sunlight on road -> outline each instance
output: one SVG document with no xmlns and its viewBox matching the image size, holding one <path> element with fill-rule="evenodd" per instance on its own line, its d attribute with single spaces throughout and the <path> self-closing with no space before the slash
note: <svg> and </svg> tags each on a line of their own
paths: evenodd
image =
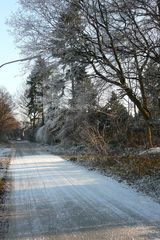
<svg viewBox="0 0 160 240">
<path fill-rule="evenodd" d="M 16 157 L 13 159 L 10 170 L 13 180 L 13 186 L 8 204 L 10 209 L 9 216 L 9 231 L 5 239 L 66 239 L 70 240 L 75 239 L 87 239 L 91 240 L 98 239 L 113 239 L 117 240 L 134 239 L 140 240 L 145 239 L 158 239 L 159 233 L 158 225 L 160 222 L 160 205 L 154 202 L 150 199 L 137 193 L 125 185 L 118 182 L 110 178 L 101 175 L 95 172 L 90 172 L 86 169 L 64 160 L 60 157 L 51 155 L 37 149 L 26 143 L 16 143 L 17 150 Z"/>
</svg>

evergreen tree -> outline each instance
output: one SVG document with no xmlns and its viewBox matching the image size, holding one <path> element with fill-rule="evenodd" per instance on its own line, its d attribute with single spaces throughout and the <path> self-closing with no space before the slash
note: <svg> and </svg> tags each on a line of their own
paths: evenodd
<svg viewBox="0 0 160 240">
<path fill-rule="evenodd" d="M 107 130 L 108 138 L 110 138 L 110 143 L 112 143 L 114 145 L 121 145 L 123 146 L 127 144 L 127 135 L 128 125 L 130 117 L 128 114 L 126 107 L 120 102 L 120 99 L 119 99 L 117 94 L 113 91 L 109 100 L 105 108 L 108 115 L 108 126 Z"/>
<path fill-rule="evenodd" d="M 107 111 L 111 112 L 111 114 L 117 117 L 122 117 L 122 118 L 126 116 L 127 114 L 128 116 L 127 110 L 124 105 L 120 102 L 120 100 L 117 95 L 114 91 L 112 91 L 111 96 L 105 108 L 106 108 Z"/>
<path fill-rule="evenodd" d="M 44 91 L 43 87 L 47 76 L 47 69 L 45 63 L 43 59 L 39 58 L 36 62 L 34 67 L 29 77 L 28 76 L 27 85 L 28 85 L 27 94 L 26 96 L 28 100 L 27 108 L 28 110 L 28 116 L 30 120 L 32 131 L 31 137 L 34 139 L 34 135 L 35 133 L 36 127 L 44 124 L 44 116 L 43 99 Z"/>
<path fill-rule="evenodd" d="M 147 97 L 149 108 L 151 112 L 154 119 L 156 119 L 160 117 L 160 65 L 157 63 L 153 61 L 150 61 L 144 75 L 145 77 L 145 88 L 147 95 Z"/>
<path fill-rule="evenodd" d="M 65 87 L 66 89 L 65 82 L 65 74 L 64 74 L 58 69 L 57 64 L 51 66 L 49 71 L 47 81 L 44 87 L 45 88 L 44 99 L 44 107 L 45 123 L 47 120 L 51 120 L 53 119 L 55 114 L 59 111 L 59 109 L 63 107 L 65 100 Z"/>
<path fill-rule="evenodd" d="M 81 65 L 73 64 L 71 69 L 70 69 L 67 77 L 70 78 L 71 84 L 72 84 L 71 93 L 71 98 L 69 102 L 71 107 L 72 108 L 78 110 L 88 110 L 94 106 L 95 106 L 97 93 L 95 88 L 87 74 L 85 68 L 85 66 Z"/>
<path fill-rule="evenodd" d="M 80 8 L 76 1 L 71 0 L 67 2 L 66 6 L 64 11 L 62 11 L 59 17 L 57 25 L 54 32 L 55 40 L 53 38 L 53 56 L 60 57 L 61 61 L 60 62 L 65 65 L 66 71 L 66 80 L 71 87 L 71 97 L 69 100 L 69 104 L 72 109 L 77 110 L 83 110 L 88 108 L 94 105 L 96 96 L 96 92 L 91 81 L 86 72 L 87 64 L 83 63 L 83 57 L 79 55 L 79 51 L 82 43 L 77 39 L 79 38 L 78 33 L 81 32 L 84 27 L 81 14 L 80 13 Z M 60 41 L 56 39 L 63 39 Z"/>
</svg>

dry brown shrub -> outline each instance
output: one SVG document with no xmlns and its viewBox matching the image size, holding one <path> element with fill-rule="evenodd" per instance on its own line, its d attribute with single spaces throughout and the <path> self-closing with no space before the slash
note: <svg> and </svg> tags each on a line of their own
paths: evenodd
<svg viewBox="0 0 160 240">
<path fill-rule="evenodd" d="M 105 127 L 104 126 L 101 130 L 99 127 L 99 124 L 95 125 L 94 126 L 89 124 L 88 122 L 84 122 L 84 124 L 83 128 L 81 127 L 80 135 L 83 140 L 88 148 L 88 149 L 92 151 L 90 152 L 94 151 L 100 155 L 103 156 L 108 154 L 108 143 L 106 135 Z"/>
</svg>

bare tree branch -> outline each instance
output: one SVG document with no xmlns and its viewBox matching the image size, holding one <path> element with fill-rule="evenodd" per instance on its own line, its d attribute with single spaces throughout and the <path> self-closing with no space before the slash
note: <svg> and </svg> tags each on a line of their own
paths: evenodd
<svg viewBox="0 0 160 240">
<path fill-rule="evenodd" d="M 36 55 L 38 56 L 29 57 L 15 60 L 4 63 L 1 65 L 0 64 L 0 68 L 1 68 L 6 65 L 18 62 L 21 62 L 34 59 L 40 57 L 40 55 Z"/>
</svg>

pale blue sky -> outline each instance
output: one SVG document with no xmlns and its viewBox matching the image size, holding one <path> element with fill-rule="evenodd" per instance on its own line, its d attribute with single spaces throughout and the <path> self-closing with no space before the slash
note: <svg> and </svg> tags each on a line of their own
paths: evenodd
<svg viewBox="0 0 160 240">
<path fill-rule="evenodd" d="M 18 48 L 17 50 L 16 48 L 16 44 L 14 42 L 14 38 L 8 32 L 9 27 L 5 24 L 6 20 L 10 17 L 12 12 L 15 12 L 18 7 L 17 0 L 1 0 L 0 3 L 0 65 L 6 62 L 21 58 L 20 57 Z M 7 65 L 1 68 L 0 69 L 0 87 L 5 87 L 10 93 L 14 95 L 18 90 L 22 84 L 25 80 L 25 78 L 22 73 L 21 68 L 22 70 L 22 64 L 18 63 L 14 63 L 14 64 Z"/>
</svg>

